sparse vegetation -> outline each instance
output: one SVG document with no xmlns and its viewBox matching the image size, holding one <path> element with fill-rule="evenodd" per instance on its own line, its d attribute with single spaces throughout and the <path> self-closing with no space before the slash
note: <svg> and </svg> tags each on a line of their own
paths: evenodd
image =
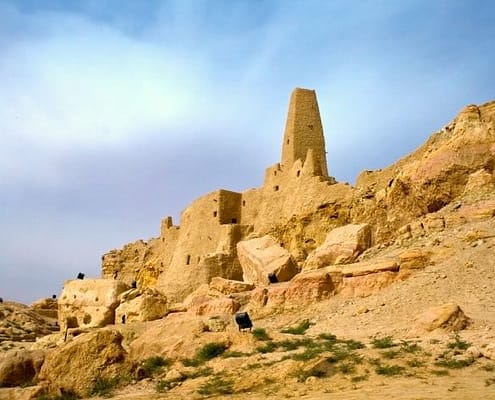
<svg viewBox="0 0 495 400">
<path fill-rule="evenodd" d="M 238 351 L 226 351 L 220 356 L 223 358 L 234 358 L 250 356 L 251 354 Z"/>
<path fill-rule="evenodd" d="M 416 358 L 409 360 L 406 361 L 406 363 L 409 367 L 416 368 L 423 367 L 425 364 L 425 362 Z"/>
<path fill-rule="evenodd" d="M 211 379 L 199 387 L 198 393 L 202 395 L 223 395 L 230 394 L 234 393 L 233 384 L 233 380 L 228 380 L 218 376 L 216 376 Z"/>
<path fill-rule="evenodd" d="M 495 364 L 487 364 L 483 365 L 479 368 L 485 371 L 490 372 L 495 371 Z"/>
<path fill-rule="evenodd" d="M 442 376 L 447 376 L 449 375 L 449 371 L 444 369 L 440 370 L 432 370 L 431 373 L 435 374 L 433 375 Z"/>
<path fill-rule="evenodd" d="M 311 325 L 310 321 L 308 320 L 303 320 L 302 322 L 295 326 L 286 328 L 281 330 L 282 333 L 286 333 L 296 335 L 303 335 L 308 330 Z"/>
<path fill-rule="evenodd" d="M 398 357 L 400 355 L 400 351 L 394 350 L 388 350 L 390 351 L 385 351 L 380 354 L 382 354 L 384 358 L 389 359 L 394 359 Z"/>
<path fill-rule="evenodd" d="M 351 378 L 351 382 L 356 383 L 364 381 L 369 379 L 369 375 L 365 374 L 364 375 L 360 375 L 354 376 Z"/>
<path fill-rule="evenodd" d="M 105 397 L 111 397 L 114 391 L 120 383 L 120 378 L 118 377 L 109 378 L 98 376 L 95 381 L 93 387 L 90 392 L 91 395 L 95 395 Z"/>
<path fill-rule="evenodd" d="M 146 359 L 142 361 L 141 366 L 143 370 L 145 377 L 151 377 L 156 374 L 160 372 L 163 368 L 170 365 L 171 361 L 160 356 L 155 356 Z"/>
<path fill-rule="evenodd" d="M 406 341 L 402 341 L 400 345 L 400 350 L 406 353 L 416 353 L 422 351 L 422 348 L 416 343 L 410 343 Z"/>
<path fill-rule="evenodd" d="M 379 364 L 381 365 L 376 366 L 375 371 L 378 375 L 393 376 L 401 375 L 404 372 L 405 368 L 401 366 L 397 365 L 385 365 Z"/>
<path fill-rule="evenodd" d="M 266 341 L 271 340 L 270 336 L 268 334 L 265 329 L 261 328 L 256 328 L 252 330 L 252 334 L 255 339 L 261 341 Z"/>
<path fill-rule="evenodd" d="M 374 349 L 375 348 L 382 349 L 394 347 L 395 345 L 391 336 L 385 336 L 387 337 L 379 338 L 374 338 L 371 343 Z"/>
<path fill-rule="evenodd" d="M 183 359 L 182 362 L 184 366 L 196 367 L 201 365 L 206 362 L 223 354 L 227 350 L 227 346 L 225 344 L 212 342 L 205 345 L 200 349 L 196 353 L 195 357 L 190 359 Z"/>
<path fill-rule="evenodd" d="M 317 377 L 319 378 L 325 376 L 325 371 L 319 370 L 320 369 L 315 369 L 305 370 L 301 368 L 300 368 L 296 370 L 291 374 L 291 375 L 296 378 L 298 382 L 305 382 L 308 377 L 312 376 Z"/>
<path fill-rule="evenodd" d="M 451 349 L 455 349 L 464 350 L 468 349 L 471 345 L 471 343 L 463 340 L 460 337 L 458 333 L 457 332 L 454 336 L 454 341 L 447 344 L 447 347 Z"/>
<path fill-rule="evenodd" d="M 209 367 L 202 367 L 204 368 L 199 368 L 191 372 L 185 374 L 185 378 L 194 379 L 199 377 L 203 377 L 212 375 L 213 373 L 213 369 Z"/>
<path fill-rule="evenodd" d="M 339 372 L 340 372 L 343 374 L 351 374 L 355 372 L 356 370 L 356 366 L 353 364 L 349 362 L 347 362 L 340 364 L 338 367 Z"/>
<path fill-rule="evenodd" d="M 171 382 L 167 382 L 162 380 L 158 380 L 155 386 L 155 388 L 156 392 L 160 393 L 164 393 L 168 391 L 173 387 Z"/>
<path fill-rule="evenodd" d="M 434 363 L 435 366 L 451 369 L 460 369 L 468 366 L 472 364 L 474 360 L 462 359 L 456 359 L 450 358 L 452 359 L 448 359 L 440 360 Z"/>
<path fill-rule="evenodd" d="M 261 353 L 270 353 L 276 351 L 276 350 L 278 347 L 277 343 L 273 341 L 268 341 L 262 346 L 257 347 L 256 350 Z"/>
</svg>

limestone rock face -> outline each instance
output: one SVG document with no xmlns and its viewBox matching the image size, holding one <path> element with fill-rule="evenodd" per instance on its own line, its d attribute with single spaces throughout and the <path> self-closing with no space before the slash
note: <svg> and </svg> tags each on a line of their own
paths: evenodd
<svg viewBox="0 0 495 400">
<path fill-rule="evenodd" d="M 353 262 L 357 257 L 361 253 L 371 246 L 371 231 L 368 224 L 358 224 L 360 225 L 349 224 L 332 230 L 328 234 L 324 243 L 308 256 L 303 270 L 316 269 L 335 264 L 345 264 Z"/>
<path fill-rule="evenodd" d="M 212 293 L 220 293 L 226 295 L 247 291 L 254 289 L 254 285 L 250 283 L 240 281 L 230 280 L 219 277 L 214 277 L 209 284 L 209 288 Z"/>
<path fill-rule="evenodd" d="M 51 333 L 59 328 L 54 326 L 55 321 L 44 317 L 35 310 L 21 304 L 7 301 L 0 304 L 0 343 L 4 341 L 34 341 L 35 339 Z"/>
<path fill-rule="evenodd" d="M 416 327 L 429 332 L 439 328 L 449 331 L 458 331 L 467 327 L 469 323 L 469 319 L 458 305 L 451 303 L 447 303 L 427 310 L 417 318 Z"/>
<path fill-rule="evenodd" d="M 104 329 L 78 336 L 72 341 L 53 350 L 47 355 L 39 375 L 40 380 L 47 381 L 48 385 L 53 391 L 60 390 L 74 393 L 81 396 L 86 396 L 90 390 L 96 377 L 109 378 L 115 377 L 123 372 L 126 353 L 122 345 L 122 335 L 116 330 Z"/>
<path fill-rule="evenodd" d="M 237 252 L 242 268 L 244 281 L 255 284 L 266 285 L 270 284 L 269 274 L 273 274 L 278 282 L 289 281 L 298 271 L 290 253 L 276 242 L 275 239 L 268 235 L 260 238 L 242 241 L 237 244 Z"/>
<path fill-rule="evenodd" d="M 115 310 L 119 304 L 119 295 L 130 288 L 121 281 L 106 279 L 88 279 L 86 280 L 70 280 L 65 282 L 63 291 L 59 301 L 59 324 L 62 331 L 67 328 L 86 327 L 101 327 L 115 322 Z"/>
<path fill-rule="evenodd" d="M 33 351 L 27 350 L 12 350 L 0 355 L 0 387 L 9 387 L 18 386 L 31 383 L 39 372 L 43 363 L 45 355 L 44 351 L 38 350 Z"/>
<path fill-rule="evenodd" d="M 115 312 L 115 323 L 141 321 L 150 321 L 164 317 L 169 311 L 167 300 L 167 298 L 157 291 L 153 289 L 146 289 L 144 292 L 136 294 L 137 289 L 132 289 L 123 293 L 121 302 Z"/>
<path fill-rule="evenodd" d="M 43 298 L 38 300 L 31 304 L 31 309 L 35 310 L 39 314 L 51 318 L 58 319 L 58 303 L 57 299 L 49 298 Z"/>
</svg>

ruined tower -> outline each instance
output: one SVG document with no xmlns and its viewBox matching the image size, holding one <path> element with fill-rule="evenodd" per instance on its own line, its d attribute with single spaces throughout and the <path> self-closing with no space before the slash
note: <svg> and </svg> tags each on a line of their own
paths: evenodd
<svg viewBox="0 0 495 400">
<path fill-rule="evenodd" d="M 304 163 L 309 162 L 314 165 L 305 166 L 311 168 L 315 175 L 328 177 L 328 172 L 326 158 L 325 144 L 322 125 L 315 91 L 306 89 L 296 88 L 291 95 L 282 148 L 282 154 L 281 165 L 282 169 L 290 169 L 296 160 L 300 159 Z M 308 158 L 308 152 L 312 155 Z"/>
</svg>

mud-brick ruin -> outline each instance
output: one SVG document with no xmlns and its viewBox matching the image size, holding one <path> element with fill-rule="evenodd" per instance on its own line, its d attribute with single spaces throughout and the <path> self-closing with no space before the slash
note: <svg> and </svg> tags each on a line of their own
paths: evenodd
<svg viewBox="0 0 495 400">
<path fill-rule="evenodd" d="M 67 281 L 59 302 L 59 323 L 62 330 L 161 318 L 172 312 L 191 312 L 196 315 L 230 315 L 239 310 L 249 310 L 252 315 L 265 315 L 295 306 L 303 306 L 341 293 L 351 296 L 367 295 L 409 275 L 428 264 L 430 253 L 420 250 L 398 251 L 400 247 L 429 234 L 452 228 L 479 217 L 468 204 L 470 192 L 489 198 L 494 181 L 495 157 L 495 102 L 465 107 L 453 121 L 431 136 L 423 146 L 390 166 L 381 170 L 361 172 L 354 186 L 338 182 L 328 174 L 324 136 L 315 91 L 297 88 L 291 95 L 280 162 L 266 169 L 263 186 L 239 193 L 221 189 L 200 197 L 182 212 L 180 225 L 174 225 L 171 216 L 162 220 L 160 236 L 146 241 L 141 240 L 105 254 L 102 258 L 102 279 Z M 481 218 L 494 216 L 495 205 L 486 200 L 480 212 Z M 463 206 L 452 205 L 463 196 Z"/>
<path fill-rule="evenodd" d="M 236 245 L 247 238 L 267 234 L 276 226 L 283 224 L 293 216 L 312 212 L 323 204 L 334 200 L 346 189 L 345 185 L 337 184 L 328 176 L 324 136 L 315 91 L 296 88 L 292 94 L 283 141 L 281 162 L 267 168 L 263 186 L 239 193 L 221 189 L 210 193 L 196 200 L 182 212 L 180 226 L 174 226 L 170 216 L 162 221 L 160 238 L 128 245 L 122 250 L 115 250 L 103 256 L 103 277 L 108 278 L 115 276 L 129 284 L 136 279 L 139 287 L 154 286 L 171 300 L 180 301 L 202 284 L 208 283 L 215 276 L 242 281 L 243 273 L 238 257 Z M 280 241 L 280 245 L 293 252 L 301 262 L 306 255 L 297 242 L 287 244 Z"/>
</svg>

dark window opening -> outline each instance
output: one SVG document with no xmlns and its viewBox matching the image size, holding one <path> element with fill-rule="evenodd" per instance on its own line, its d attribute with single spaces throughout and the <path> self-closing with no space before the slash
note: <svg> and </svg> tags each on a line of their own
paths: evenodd
<svg viewBox="0 0 495 400">
<path fill-rule="evenodd" d="M 297 171 L 297 177 L 301 176 L 300 175 L 300 171 Z"/>
<path fill-rule="evenodd" d="M 234 225 L 235 224 L 237 223 L 237 218 L 232 218 L 231 221 Z"/>
<path fill-rule="evenodd" d="M 287 139 L 287 144 L 289 144 L 289 139 Z"/>
<path fill-rule="evenodd" d="M 277 171 L 274 171 L 274 175 L 276 176 L 277 175 Z"/>
<path fill-rule="evenodd" d="M 244 199 L 242 202 L 243 207 L 244 206 L 246 205 L 246 201 Z"/>
<path fill-rule="evenodd" d="M 279 186 L 277 185 L 275 186 L 274 187 L 274 191 L 278 191 L 279 190 Z"/>
<path fill-rule="evenodd" d="M 190 265 L 191 257 L 190 255 L 187 255 L 186 261 L 186 265 Z"/>
<path fill-rule="evenodd" d="M 269 273 L 268 275 L 268 279 L 270 283 L 278 283 L 278 279 L 276 275 L 273 273 Z"/>
<path fill-rule="evenodd" d="M 217 217 L 217 211 L 214 211 L 213 214 L 214 217 Z"/>
</svg>

